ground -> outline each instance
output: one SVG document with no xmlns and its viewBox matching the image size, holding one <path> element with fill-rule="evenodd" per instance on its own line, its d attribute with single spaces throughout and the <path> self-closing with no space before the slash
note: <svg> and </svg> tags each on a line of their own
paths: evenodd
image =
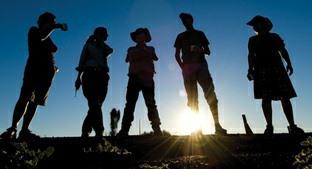
<svg viewBox="0 0 312 169">
<path fill-rule="evenodd" d="M 226 136 L 206 135 L 180 136 L 131 136 L 126 138 L 120 139 L 113 137 L 94 138 L 84 139 L 77 137 L 68 137 L 42 138 L 39 140 L 34 140 L 27 143 L 27 149 L 38 150 L 39 148 L 42 152 L 54 150 L 48 157 L 44 158 L 38 162 L 37 168 L 48 169 L 64 168 L 83 169 L 117 168 L 168 169 L 201 169 L 205 168 L 210 169 L 277 169 L 281 168 L 286 169 L 297 169 L 294 165 L 295 157 L 302 149 L 300 143 L 312 135 L 311 132 L 301 136 L 292 136 L 288 134 L 276 134 L 270 137 L 259 134 L 250 136 L 239 134 L 231 134 Z M 16 149 L 16 144 L 21 144 L 17 141 L 11 142 L 0 140 L 0 147 L 2 152 L 8 151 L 9 147 Z"/>
</svg>

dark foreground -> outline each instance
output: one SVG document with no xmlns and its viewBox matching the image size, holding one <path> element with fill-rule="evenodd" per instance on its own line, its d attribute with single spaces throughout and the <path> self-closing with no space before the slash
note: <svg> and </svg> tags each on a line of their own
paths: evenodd
<svg viewBox="0 0 312 169">
<path fill-rule="evenodd" d="M 126 168 L 163 169 L 197 169 L 195 168 L 219 169 L 297 169 L 294 163 L 295 157 L 302 149 L 301 142 L 309 137 L 312 133 L 308 133 L 304 135 L 295 137 L 285 134 L 276 134 L 270 137 L 262 135 L 256 135 L 250 136 L 233 134 L 225 136 L 205 135 L 183 136 L 164 136 L 160 137 L 148 136 L 133 136 L 122 139 L 118 139 L 111 137 L 82 139 L 78 137 L 45 138 L 27 143 L 27 149 L 35 150 L 34 152 L 30 152 L 25 161 L 34 165 L 34 160 L 29 157 L 38 156 L 43 159 L 38 160 L 37 168 L 44 169 L 59 169 L 63 168 L 74 169 L 110 169 Z M 14 152 L 18 160 L 22 159 L 14 149 L 21 149 L 19 143 L 15 142 L 6 142 L 0 140 L 1 156 L 2 163 Z M 18 163 L 13 161 L 12 167 Z"/>
</svg>

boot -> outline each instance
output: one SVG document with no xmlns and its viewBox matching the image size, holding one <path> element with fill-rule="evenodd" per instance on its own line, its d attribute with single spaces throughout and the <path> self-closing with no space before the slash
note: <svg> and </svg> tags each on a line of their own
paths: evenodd
<svg viewBox="0 0 312 169">
<path fill-rule="evenodd" d="M 162 136 L 163 135 L 159 125 L 152 125 L 152 129 L 153 129 L 155 137 L 156 136 Z"/>
<path fill-rule="evenodd" d="M 130 125 L 126 125 L 122 124 L 122 126 L 121 130 L 117 133 L 116 137 L 119 138 L 121 138 L 128 137 L 128 133 L 130 129 Z"/>
<path fill-rule="evenodd" d="M 0 136 L 0 139 L 7 140 L 14 140 L 16 139 L 16 135 L 17 131 L 16 128 L 10 127 L 12 128 L 8 128 L 7 131 L 3 132 Z"/>
<path fill-rule="evenodd" d="M 35 140 L 40 139 L 40 136 L 37 135 L 33 133 L 28 129 L 24 129 L 24 131 L 22 128 L 22 131 L 20 131 L 18 139 L 22 141 L 31 141 Z"/>
<path fill-rule="evenodd" d="M 267 125 L 265 131 L 264 130 L 264 135 L 270 136 L 273 135 L 274 129 L 273 125 Z"/>
<path fill-rule="evenodd" d="M 296 126 L 298 125 L 291 125 L 287 127 L 289 132 L 289 134 L 294 135 L 303 135 L 305 133 L 304 130 L 298 127 Z"/>
<path fill-rule="evenodd" d="M 218 135 L 226 135 L 227 134 L 227 130 L 222 128 L 220 124 L 216 124 L 215 127 L 215 134 Z"/>
</svg>

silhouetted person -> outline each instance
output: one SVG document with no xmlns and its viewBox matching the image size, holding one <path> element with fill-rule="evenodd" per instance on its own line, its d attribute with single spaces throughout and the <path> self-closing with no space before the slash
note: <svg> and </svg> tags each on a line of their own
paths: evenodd
<svg viewBox="0 0 312 169">
<path fill-rule="evenodd" d="M 269 33 L 273 26 L 273 25 L 268 18 L 261 16 L 256 16 L 246 24 L 253 28 L 257 35 L 250 37 L 248 45 L 249 53 L 248 57 L 249 67 L 247 76 L 249 80 L 254 80 L 254 95 L 256 99 L 262 99 L 262 108 L 267 124 L 264 134 L 270 135 L 273 134 L 272 115 L 272 100 L 279 100 L 281 101 L 284 112 L 289 124 L 289 133 L 294 134 L 300 134 L 305 132 L 296 126 L 294 122 L 293 111 L 290 99 L 297 96 L 292 84 L 288 75 L 292 75 L 293 71 L 292 65 L 284 43 L 280 36 L 275 33 Z M 285 70 L 282 58 L 286 61 L 287 65 Z"/>
<path fill-rule="evenodd" d="M 153 77 L 155 73 L 154 63 L 153 62 L 158 60 L 158 56 L 157 58 L 154 47 L 145 45 L 146 43 L 151 41 L 151 36 L 147 28 L 139 28 L 135 31 L 130 34 L 133 41 L 137 43 L 135 46 L 128 48 L 126 60 L 129 64 L 129 74 L 128 72 L 129 79 L 127 89 L 126 99 L 126 103 L 123 116 L 121 129 L 117 136 L 127 136 L 132 122 L 134 118 L 135 105 L 137 101 L 140 91 L 142 91 L 143 95 L 148 111 L 148 118 L 151 123 L 153 131 L 155 135 L 161 135 L 160 123 L 161 124 L 155 100 L 155 87 Z"/>
<path fill-rule="evenodd" d="M 90 36 L 83 48 L 80 58 L 79 65 L 76 69 L 78 73 L 77 79 L 75 83 L 76 89 L 79 89 L 81 83 L 82 85 L 83 93 L 86 98 L 88 102 L 89 109 L 86 117 L 83 123 L 82 130 L 82 137 L 88 137 L 92 131 L 93 128 L 96 136 L 99 137 L 103 136 L 104 128 L 103 123 L 102 110 L 101 108 L 107 94 L 108 83 L 109 79 L 109 69 L 107 61 L 108 56 L 113 52 L 113 49 L 108 46 L 105 42 L 108 36 L 106 28 L 102 27 L 97 27 L 94 31 L 93 35 Z"/>
<path fill-rule="evenodd" d="M 226 134 L 226 130 L 222 128 L 219 122 L 218 111 L 218 101 L 215 92 L 213 81 L 209 71 L 207 62 L 205 58 L 205 54 L 210 55 L 210 51 L 208 47 L 209 42 L 204 33 L 201 31 L 194 29 L 193 24 L 193 19 L 192 15 L 185 13 L 181 13 L 180 18 L 182 22 L 186 29 L 186 31 L 179 34 L 176 39 L 174 46 L 176 48 L 175 57 L 177 62 L 181 68 L 184 80 L 184 84 L 186 91 L 188 100 L 187 104 L 193 111 L 198 112 L 198 98 L 197 83 L 199 83 L 203 90 L 206 100 L 210 107 L 213 117 L 215 125 L 215 134 Z M 182 50 L 182 60 L 180 55 Z"/>
<path fill-rule="evenodd" d="M 29 55 L 26 66 L 24 72 L 23 84 L 22 85 L 20 95 L 15 107 L 13 115 L 12 126 L 8 128 L 6 132 L 2 133 L 0 137 L 4 139 L 16 139 L 17 127 L 18 123 L 23 116 L 23 125 L 21 130 L 19 134 L 19 139 L 24 140 L 35 139 L 40 137 L 31 132 L 28 128 L 35 114 L 38 105 L 44 106 L 46 102 L 48 96 L 48 92 L 51 85 L 54 76 L 57 71 L 57 66 L 56 68 L 53 54 L 57 51 L 57 48 L 50 37 L 52 31 L 59 28 L 64 31 L 68 30 L 66 24 L 57 24 L 55 21 L 55 17 L 52 13 L 46 12 L 39 16 L 38 21 L 38 27 L 32 26 L 28 33 L 28 43 Z"/>
</svg>

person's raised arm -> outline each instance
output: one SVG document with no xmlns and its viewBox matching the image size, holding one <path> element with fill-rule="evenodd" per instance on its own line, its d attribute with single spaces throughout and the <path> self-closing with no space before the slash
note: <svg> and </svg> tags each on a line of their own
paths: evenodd
<svg viewBox="0 0 312 169">
<path fill-rule="evenodd" d="M 42 42 L 43 41 L 45 41 L 48 37 L 49 39 L 49 37 L 55 29 L 60 29 L 64 31 L 68 30 L 67 29 L 67 25 L 65 24 L 55 24 L 54 26 L 45 30 L 41 31 L 40 37 Z"/>
</svg>

